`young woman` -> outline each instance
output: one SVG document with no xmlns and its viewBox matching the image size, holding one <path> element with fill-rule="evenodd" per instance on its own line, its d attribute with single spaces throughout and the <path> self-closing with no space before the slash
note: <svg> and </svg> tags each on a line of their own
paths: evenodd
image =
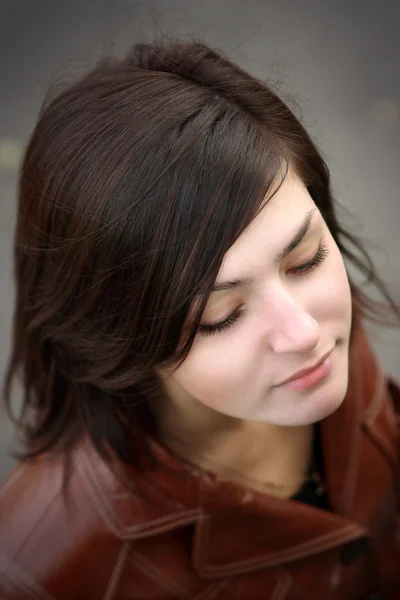
<svg viewBox="0 0 400 600">
<path fill-rule="evenodd" d="M 400 597 L 399 456 L 400 390 L 376 362 L 362 329 L 363 318 L 374 315 L 374 305 L 347 275 L 344 259 L 351 261 L 386 293 L 365 253 L 358 253 L 356 239 L 337 222 L 327 166 L 300 122 L 271 89 L 201 42 L 161 41 L 135 45 L 125 58 L 105 60 L 45 104 L 28 146 L 21 170 L 15 244 L 16 301 L 13 346 L 3 391 L 8 404 L 13 380 L 20 375 L 24 391 L 22 410 L 16 421 L 24 433 L 24 453 L 2 491 L 0 502 L 0 596 L 7 599 L 47 599 L 347 600 Z"/>
</svg>

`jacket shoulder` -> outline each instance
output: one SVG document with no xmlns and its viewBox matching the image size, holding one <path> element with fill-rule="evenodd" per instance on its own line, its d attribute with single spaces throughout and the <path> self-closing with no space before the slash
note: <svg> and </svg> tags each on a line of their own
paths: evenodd
<svg viewBox="0 0 400 600">
<path fill-rule="evenodd" d="M 96 508 L 96 503 L 85 486 L 80 473 L 73 462 L 64 487 L 65 455 L 58 455 L 18 464 L 0 489 L 0 597 L 8 600 L 33 598 L 41 600 L 103 598 L 121 547 L 121 540 L 109 529 Z"/>
</svg>

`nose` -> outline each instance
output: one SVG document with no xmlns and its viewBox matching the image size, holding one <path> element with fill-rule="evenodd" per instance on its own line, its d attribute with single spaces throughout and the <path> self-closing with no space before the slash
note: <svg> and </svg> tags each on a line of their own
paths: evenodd
<svg viewBox="0 0 400 600">
<path fill-rule="evenodd" d="M 320 329 L 318 324 L 305 309 L 294 302 L 290 296 L 281 294 L 276 300 L 272 315 L 272 325 L 269 332 L 269 343 L 273 351 L 278 354 L 293 352 L 304 352 L 313 350 L 318 344 L 320 336 Z"/>
</svg>

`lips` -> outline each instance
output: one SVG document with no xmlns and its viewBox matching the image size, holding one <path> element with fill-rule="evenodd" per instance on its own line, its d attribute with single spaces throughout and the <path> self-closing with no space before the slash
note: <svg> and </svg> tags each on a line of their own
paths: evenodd
<svg viewBox="0 0 400 600">
<path fill-rule="evenodd" d="M 313 372 L 325 361 L 327 357 L 331 354 L 332 350 L 331 350 L 326 353 L 316 362 L 311 366 L 307 368 L 298 371 L 293 375 L 286 379 L 277 385 L 283 385 L 301 378 Z"/>
</svg>

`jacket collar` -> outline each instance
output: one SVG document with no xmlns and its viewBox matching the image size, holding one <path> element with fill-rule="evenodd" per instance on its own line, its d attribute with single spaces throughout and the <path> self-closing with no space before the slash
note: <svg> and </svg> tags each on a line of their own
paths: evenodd
<svg viewBox="0 0 400 600">
<path fill-rule="evenodd" d="M 372 428 L 379 412 L 384 392 L 384 377 L 360 331 L 351 344 L 349 383 L 345 400 L 337 411 L 321 423 L 321 441 L 324 460 L 325 480 L 332 512 L 324 511 L 300 503 L 267 496 L 201 471 L 175 458 L 165 448 L 153 441 L 151 445 L 158 464 L 150 477 L 122 468 L 117 464 L 113 469 L 98 457 L 89 443 L 83 443 L 75 455 L 77 467 L 100 515 L 110 529 L 121 539 L 132 540 L 153 536 L 192 524 L 194 528 L 192 564 L 202 576 L 213 577 L 238 574 L 289 562 L 316 554 L 366 535 L 367 517 L 375 496 L 390 478 L 388 462 L 380 452 L 376 457 L 369 445 L 365 450 L 364 432 L 366 427 Z M 378 469 L 383 482 L 376 481 L 376 471 L 373 485 L 368 478 L 370 457 L 379 461 Z"/>
</svg>

